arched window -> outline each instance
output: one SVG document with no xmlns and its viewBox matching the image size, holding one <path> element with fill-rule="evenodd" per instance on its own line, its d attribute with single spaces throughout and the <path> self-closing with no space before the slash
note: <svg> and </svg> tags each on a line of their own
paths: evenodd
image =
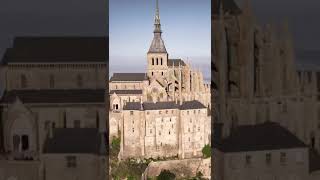
<svg viewBox="0 0 320 180">
<path fill-rule="evenodd" d="M 153 71 L 152 74 L 151 72 L 152 76 L 154 75 Z"/>
<path fill-rule="evenodd" d="M 157 57 L 156 59 L 156 65 L 158 65 L 159 64 L 158 59 Z"/>
<path fill-rule="evenodd" d="M 20 78 L 21 86 L 21 88 L 27 88 L 27 79 L 25 75 L 23 73 Z"/>
<path fill-rule="evenodd" d="M 163 59 L 161 57 L 161 65 L 163 65 Z"/>
<path fill-rule="evenodd" d="M 55 80 L 53 75 L 50 75 L 49 80 L 49 86 L 50 88 L 54 88 L 55 84 Z"/>
<path fill-rule="evenodd" d="M 152 65 L 154 65 L 154 58 L 152 58 Z"/>
<path fill-rule="evenodd" d="M 83 79 L 81 75 L 78 75 L 77 78 L 77 86 L 79 87 L 83 87 Z"/>
</svg>

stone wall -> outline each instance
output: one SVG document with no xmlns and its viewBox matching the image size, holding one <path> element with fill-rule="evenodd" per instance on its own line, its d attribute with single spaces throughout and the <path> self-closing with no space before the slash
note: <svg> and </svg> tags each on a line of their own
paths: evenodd
<svg viewBox="0 0 320 180">
<path fill-rule="evenodd" d="M 44 65 L 38 66 L 34 65 L 11 65 L 6 68 L 6 90 L 19 89 L 75 89 L 73 88 L 93 89 L 97 88 L 104 89 L 106 81 L 106 69 L 104 65 L 64 65 Z M 23 82 L 24 80 L 25 87 L 22 86 Z"/>
</svg>

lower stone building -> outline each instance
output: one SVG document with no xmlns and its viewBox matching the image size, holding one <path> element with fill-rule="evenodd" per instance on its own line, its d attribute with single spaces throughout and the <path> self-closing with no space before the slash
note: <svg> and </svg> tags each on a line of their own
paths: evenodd
<svg viewBox="0 0 320 180">
<path fill-rule="evenodd" d="M 100 133 L 98 129 L 92 128 L 78 128 L 68 129 L 60 128 L 54 130 L 51 137 L 48 138 L 45 144 L 44 154 L 42 156 L 43 161 L 44 179 L 49 180 L 66 179 L 73 180 L 79 180 L 98 179 L 105 180 L 107 176 L 106 154 L 106 150 L 105 141 L 107 137 L 105 133 Z"/>
<path fill-rule="evenodd" d="M 181 158 L 202 157 L 202 149 L 206 144 L 210 144 L 211 128 L 211 119 L 208 115 L 207 107 L 198 101 L 173 102 L 169 101 L 167 102 L 128 102 L 123 109 L 123 116 L 120 130 L 121 134 L 121 147 L 120 154 L 122 158 L 134 157 L 139 158 L 177 157 Z"/>
<path fill-rule="evenodd" d="M 220 139 L 215 139 L 214 147 L 213 166 L 213 174 L 214 180 L 244 180 L 251 179 L 268 180 L 273 179 L 286 180 L 290 179 L 299 180 L 317 179 L 320 178 L 317 174 L 320 167 L 313 163 L 318 155 L 311 156 L 307 145 L 300 140 L 289 131 L 284 128 L 277 123 L 269 122 L 256 125 L 244 125 L 240 126 L 228 137 Z"/>
</svg>

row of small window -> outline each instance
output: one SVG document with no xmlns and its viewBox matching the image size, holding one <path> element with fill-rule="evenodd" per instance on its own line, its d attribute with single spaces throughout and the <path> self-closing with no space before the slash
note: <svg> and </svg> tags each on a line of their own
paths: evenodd
<svg viewBox="0 0 320 180">
<path fill-rule="evenodd" d="M 23 73 L 20 77 L 20 84 L 21 88 L 28 88 L 29 84 L 27 78 Z M 55 79 L 53 75 L 50 75 L 49 78 L 49 86 L 50 88 L 54 88 L 55 86 Z M 83 79 L 81 75 L 78 75 L 77 78 L 76 83 L 77 81 L 77 86 L 79 87 L 83 87 Z"/>
<path fill-rule="evenodd" d="M 140 86 L 139 85 L 137 86 L 134 84 L 135 85 L 123 85 L 123 88 L 120 86 L 120 88 L 117 86 L 119 85 L 115 85 L 115 89 L 119 89 L 118 88 L 120 89 L 128 89 L 126 88 L 130 89 L 131 86 L 134 88 L 132 89 L 136 89 Z"/>
<path fill-rule="evenodd" d="M 287 154 L 285 152 L 281 152 L 280 155 L 280 163 L 283 165 L 285 165 L 287 161 Z M 270 153 L 266 153 L 265 157 L 265 161 L 267 165 L 271 165 L 272 163 L 272 154 Z M 245 160 L 245 164 L 248 165 L 246 166 L 251 165 L 252 161 L 252 156 L 250 155 L 246 155 Z"/>
<path fill-rule="evenodd" d="M 168 135 L 175 134 L 174 132 L 174 130 L 172 134 L 170 130 L 168 131 Z M 162 134 L 160 130 L 158 134 L 160 137 Z M 152 133 L 152 129 L 151 128 L 150 133 Z"/>
<path fill-rule="evenodd" d="M 188 128 L 188 132 L 191 132 L 191 130 L 192 129 Z M 198 127 L 198 132 L 200 132 L 200 127 Z"/>
<path fill-rule="evenodd" d="M 152 58 L 152 65 L 163 65 L 163 59 L 161 58 Z M 159 61 L 160 59 L 160 63 Z"/>
<path fill-rule="evenodd" d="M 152 77 L 154 74 L 154 72 L 151 72 Z M 162 77 L 164 74 L 164 72 L 161 72 Z"/>
<path fill-rule="evenodd" d="M 193 115 L 194 114 L 200 114 L 201 112 L 200 108 L 197 112 L 197 110 L 193 110 Z M 189 111 L 190 110 L 186 111 L 187 115 L 191 114 L 192 112 L 191 110 Z M 183 110 L 182 112 L 183 116 L 185 113 Z"/>
<path fill-rule="evenodd" d="M 169 110 L 163 111 L 161 111 L 161 110 L 157 112 L 160 114 L 162 114 L 164 112 L 166 114 L 170 114 L 170 111 Z M 171 110 L 171 114 L 174 114 L 176 112 L 173 110 Z M 133 115 L 134 113 L 134 111 L 130 111 L 130 115 Z M 149 115 L 150 113 L 150 111 L 147 111 L 146 114 Z M 199 109 L 199 111 L 200 111 L 200 110 Z"/>
</svg>

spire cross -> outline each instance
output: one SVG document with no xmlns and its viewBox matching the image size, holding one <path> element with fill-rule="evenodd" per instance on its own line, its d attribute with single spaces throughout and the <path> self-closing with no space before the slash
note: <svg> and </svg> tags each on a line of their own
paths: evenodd
<svg viewBox="0 0 320 180">
<path fill-rule="evenodd" d="M 158 24 L 156 25 L 160 24 L 160 17 L 159 6 L 159 2 L 160 1 L 156 0 L 156 11 L 155 20 L 155 24 Z"/>
</svg>

